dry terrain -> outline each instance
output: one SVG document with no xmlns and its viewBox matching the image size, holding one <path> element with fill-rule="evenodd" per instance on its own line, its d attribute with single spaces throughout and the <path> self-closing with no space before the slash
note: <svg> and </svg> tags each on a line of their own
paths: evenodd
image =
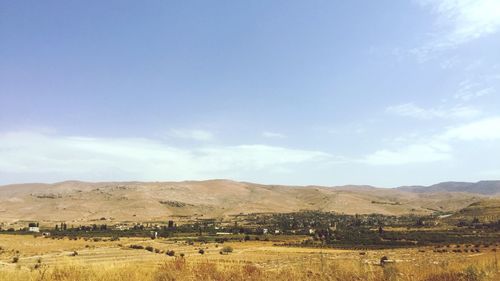
<svg viewBox="0 0 500 281">
<path fill-rule="evenodd" d="M 271 278 L 278 280 L 443 280 L 498 280 L 497 245 L 481 246 L 479 252 L 469 253 L 438 253 L 431 247 L 366 251 L 288 247 L 275 245 L 288 240 L 302 238 L 282 236 L 280 241 L 253 241 L 218 244 L 212 243 L 195 243 L 191 245 L 184 242 L 164 239 L 124 238 L 118 241 L 93 241 L 43 238 L 24 235 L 0 235 L 0 281 L 35 280 L 236 280 L 267 280 Z M 142 249 L 130 249 L 130 244 L 154 247 L 153 252 Z M 233 252 L 226 254 L 220 254 L 220 250 L 227 245 L 233 248 Z M 382 256 L 386 256 L 392 261 L 384 266 L 379 265 Z M 169 250 L 175 251 L 175 256 L 169 256 L 164 253 Z M 204 255 L 199 253 L 200 248 L 204 250 Z"/>
<path fill-rule="evenodd" d="M 449 219 L 452 222 L 454 222 L 466 219 L 476 219 L 482 222 L 494 222 L 500 220 L 500 199 L 496 198 L 492 199 L 485 199 L 478 202 L 473 203 L 465 208 L 459 211 L 452 215 Z"/>
<path fill-rule="evenodd" d="M 265 185 L 224 180 L 212 180 L 210 181 L 163 182 L 118 182 L 94 183 L 70 181 L 53 184 L 27 184 L 0 186 L 0 222 L 9 223 L 20 221 L 38 221 L 42 224 L 57 221 L 63 221 L 76 224 L 95 221 L 102 219 L 113 222 L 128 221 L 162 221 L 167 217 L 180 216 L 214 218 L 243 213 L 270 212 L 280 213 L 307 210 L 333 211 L 348 214 L 361 214 L 376 213 L 388 215 L 415 214 L 429 214 L 435 212 L 455 212 L 487 197 L 485 195 L 460 192 L 442 192 L 434 193 L 412 192 L 402 189 L 390 189 L 361 186 L 326 187 L 314 186 L 287 186 Z"/>
</svg>

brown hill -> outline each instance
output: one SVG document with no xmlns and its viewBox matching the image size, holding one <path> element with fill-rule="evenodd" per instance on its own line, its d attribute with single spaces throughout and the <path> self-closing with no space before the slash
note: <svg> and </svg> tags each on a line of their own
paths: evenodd
<svg viewBox="0 0 500 281">
<path fill-rule="evenodd" d="M 482 223 L 495 222 L 500 220 L 500 198 L 490 198 L 492 199 L 487 199 L 476 202 L 473 203 L 449 217 L 449 220 L 453 222 L 460 221 L 464 221 L 469 222 L 474 219 L 478 219 Z"/>
<path fill-rule="evenodd" d="M 0 222 L 12 222 L 22 220 L 86 222 L 103 218 L 119 221 L 149 221 L 162 220 L 174 216 L 192 216 L 208 218 L 221 217 L 234 214 L 264 212 L 290 212 L 302 210 L 311 210 L 332 211 L 349 214 L 379 213 L 388 215 L 415 214 L 427 214 L 437 211 L 456 211 L 481 200 L 484 196 L 476 194 L 452 192 L 436 193 L 418 193 L 397 189 L 376 188 L 368 186 L 346 186 L 338 187 L 265 185 L 225 180 L 211 180 L 207 181 L 163 182 L 107 182 L 95 183 L 72 181 L 50 184 L 25 184 L 0 186 Z"/>
</svg>

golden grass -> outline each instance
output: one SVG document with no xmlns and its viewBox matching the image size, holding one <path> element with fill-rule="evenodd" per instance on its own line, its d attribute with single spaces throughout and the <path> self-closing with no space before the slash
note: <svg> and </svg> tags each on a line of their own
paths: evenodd
<svg viewBox="0 0 500 281">
<path fill-rule="evenodd" d="M 91 242 L 80 240 L 56 240 L 23 236 L 0 235 L 0 246 L 4 249 L 0 256 L 0 281 L 74 281 L 78 280 L 93 281 L 144 281 L 193 280 L 323 280 L 348 281 L 352 280 L 387 281 L 500 281 L 499 266 L 495 251 L 491 248 L 483 248 L 480 253 L 434 253 L 432 248 L 377 250 L 363 252 L 347 250 L 298 248 L 273 246 L 271 242 L 260 241 L 225 243 L 234 247 L 234 252 L 227 255 L 220 255 L 221 245 L 209 244 L 201 244 L 189 245 L 161 239 L 154 240 L 141 238 L 122 239 L 116 242 Z M 175 250 L 177 257 L 171 257 L 142 250 L 128 249 L 130 244 L 137 244 L 154 247 L 162 250 L 171 249 Z M 382 267 L 377 264 L 382 256 L 387 256 L 396 262 Z M 78 256 L 67 255 L 74 249 L 79 252 Z M 198 253 L 199 247 L 206 250 L 204 256 Z M 17 263 L 12 262 L 13 256 L 20 256 Z M 179 257 L 180 252 L 184 254 L 184 258 Z M 88 243 L 92 247 L 85 247 Z"/>
<path fill-rule="evenodd" d="M 112 265 L 114 264 L 86 265 L 71 262 L 52 267 L 41 267 L 37 269 L 16 268 L 0 269 L 0 281 L 36 281 L 40 280 L 55 281 L 74 281 L 78 280 L 95 281 L 160 281 L 183 280 L 321 280 L 349 281 L 351 280 L 386 281 L 398 280 L 405 281 L 493 281 L 500 278 L 497 267 L 489 256 L 468 264 L 450 264 L 445 266 L 439 265 L 423 268 L 410 265 L 391 264 L 384 267 L 348 261 L 325 261 L 313 264 L 305 264 L 273 270 L 267 270 L 253 264 L 219 264 L 209 261 L 191 261 L 181 258 L 166 261 L 157 266 L 147 267 L 134 264 Z"/>
</svg>

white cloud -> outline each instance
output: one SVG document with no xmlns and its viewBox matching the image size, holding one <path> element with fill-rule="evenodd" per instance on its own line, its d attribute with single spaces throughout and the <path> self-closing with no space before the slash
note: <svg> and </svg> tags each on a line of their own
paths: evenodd
<svg viewBox="0 0 500 281">
<path fill-rule="evenodd" d="M 92 180 L 172 180 L 222 178 L 249 178 L 258 173 L 270 174 L 296 171 L 319 162 L 327 162 L 331 160 L 331 156 L 325 152 L 285 148 L 274 146 L 260 145 L 206 146 L 190 149 L 177 148 L 159 141 L 139 138 L 91 138 L 51 135 L 27 132 L 0 133 L 0 174 L 5 177 L 22 181 L 55 181 L 71 179 Z"/>
<path fill-rule="evenodd" d="M 286 135 L 279 133 L 266 131 L 262 133 L 262 136 L 266 138 L 286 138 Z"/>
<path fill-rule="evenodd" d="M 461 140 L 465 141 L 480 140 L 496 140 L 500 139 L 500 117 L 492 117 L 483 119 L 473 122 L 449 128 L 446 132 L 439 137 L 439 139 L 450 140 Z"/>
<path fill-rule="evenodd" d="M 386 112 L 397 115 L 402 116 L 411 117 L 421 119 L 427 119 L 442 118 L 446 119 L 463 118 L 469 118 L 478 116 L 482 113 L 480 111 L 472 107 L 466 106 L 456 106 L 449 108 L 442 108 L 444 107 L 426 109 L 418 106 L 412 103 L 406 103 L 402 104 L 393 106 L 386 108 Z"/>
<path fill-rule="evenodd" d="M 398 165 L 416 163 L 424 163 L 448 160 L 452 158 L 451 147 L 443 143 L 439 143 L 428 143 L 414 144 L 394 150 L 379 150 L 365 157 L 361 162 L 373 165 Z"/>
<path fill-rule="evenodd" d="M 214 135 L 211 132 L 203 130 L 188 130 L 174 129 L 170 131 L 168 135 L 172 137 L 184 139 L 186 139 L 198 141 L 211 141 L 214 139 Z"/>
<path fill-rule="evenodd" d="M 437 31 L 433 34 L 434 38 L 430 42 L 422 47 L 414 49 L 413 52 L 423 60 L 427 59 L 430 53 L 440 50 L 454 47 L 488 35 L 496 33 L 500 28 L 500 1 L 496 0 L 416 0 L 424 7 L 430 8 L 433 13 L 438 17 L 435 23 Z"/>
<path fill-rule="evenodd" d="M 364 157 L 360 162 L 375 165 L 397 165 L 415 163 L 423 163 L 449 160 L 453 158 L 453 146 L 456 141 L 477 141 L 500 140 L 500 117 L 491 117 L 459 125 L 445 129 L 442 133 L 431 136 L 427 138 L 422 138 L 415 140 L 412 138 L 408 139 L 399 137 L 395 139 L 394 143 L 398 144 L 396 149 L 381 149 Z M 399 144 L 402 140 L 403 145 Z"/>
</svg>

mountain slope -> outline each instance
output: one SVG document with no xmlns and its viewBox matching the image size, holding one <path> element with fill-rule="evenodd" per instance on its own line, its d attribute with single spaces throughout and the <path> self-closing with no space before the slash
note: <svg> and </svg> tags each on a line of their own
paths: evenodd
<svg viewBox="0 0 500 281">
<path fill-rule="evenodd" d="M 87 222 L 104 218 L 115 221 L 145 221 L 164 220 L 168 217 L 182 216 L 212 218 L 244 213 L 269 212 L 290 212 L 302 210 L 311 210 L 332 211 L 349 214 L 361 213 L 377 213 L 389 215 L 413 214 L 427 214 L 437 211 L 456 211 L 482 199 L 483 196 L 464 193 L 444 193 L 434 194 L 410 192 L 406 190 L 377 188 L 366 186 L 349 186 L 337 187 L 264 185 L 224 180 L 212 180 L 208 181 L 162 182 L 110 182 L 94 183 L 71 181 L 52 184 L 29 184 L 0 186 L 0 221 L 30 220 Z"/>
<path fill-rule="evenodd" d="M 472 221 L 473 219 L 477 219 L 481 222 L 496 222 L 500 220 L 500 199 L 495 198 L 493 199 L 488 199 L 482 200 L 478 202 L 473 203 L 449 217 L 448 220 L 453 221 Z"/>
</svg>

